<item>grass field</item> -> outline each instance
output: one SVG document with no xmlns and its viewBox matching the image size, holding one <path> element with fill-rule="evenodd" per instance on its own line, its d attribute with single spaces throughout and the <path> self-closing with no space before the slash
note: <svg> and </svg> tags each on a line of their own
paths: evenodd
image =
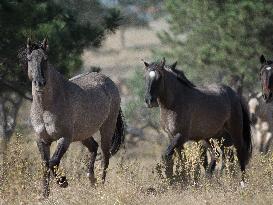
<svg viewBox="0 0 273 205">
<path fill-rule="evenodd" d="M 13 139 L 7 153 L 7 164 L 6 177 L 0 187 L 0 204 L 271 204 L 273 199 L 272 191 L 273 187 L 272 171 L 273 159 L 271 155 L 265 156 L 255 155 L 247 169 L 248 176 L 247 181 L 247 187 L 241 188 L 239 184 L 241 175 L 229 173 L 227 168 L 222 174 L 219 170 L 212 178 L 205 177 L 204 170 L 201 169 L 201 174 L 194 178 L 195 168 L 201 162 L 198 162 L 199 156 L 196 147 L 189 147 L 186 149 L 188 158 L 184 169 L 181 169 L 181 165 L 177 161 L 176 166 L 177 171 L 175 175 L 177 178 L 171 186 L 165 178 L 161 176 L 163 170 L 157 164 L 161 162 L 160 157 L 162 150 L 162 146 L 151 139 L 142 141 L 134 146 L 127 144 L 125 149 L 120 150 L 117 156 L 112 157 L 106 183 L 103 185 L 99 180 L 95 188 L 90 186 L 88 179 L 86 175 L 88 160 L 88 152 L 80 144 L 76 143 L 70 147 L 61 164 L 61 168 L 66 174 L 70 183 L 68 188 L 64 189 L 58 187 L 52 179 L 51 184 L 51 196 L 47 199 L 42 201 L 41 194 L 41 169 L 42 169 L 38 152 L 32 136 L 27 137 L 17 134 Z M 96 164 L 96 175 L 99 176 L 100 171 L 99 160 Z M 238 166 L 234 172 L 239 173 Z"/>
</svg>

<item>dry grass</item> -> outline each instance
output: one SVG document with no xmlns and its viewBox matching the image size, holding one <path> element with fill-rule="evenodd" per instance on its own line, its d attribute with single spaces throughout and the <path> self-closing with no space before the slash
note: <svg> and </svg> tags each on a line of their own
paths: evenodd
<svg viewBox="0 0 273 205">
<path fill-rule="evenodd" d="M 187 146 L 185 153 L 187 157 L 183 170 L 178 159 L 176 162 L 177 171 L 176 176 L 182 175 L 187 176 L 187 180 L 177 177 L 172 186 L 168 184 L 170 182 L 159 174 L 164 170 L 159 167 L 162 146 L 154 143 L 153 140 L 149 141 L 143 141 L 134 147 L 127 145 L 127 151 L 122 150 L 117 156 L 112 158 L 111 161 L 106 184 L 102 185 L 99 181 L 95 189 L 91 187 L 86 176 L 86 169 L 88 161 L 88 152 L 80 144 L 76 143 L 72 145 L 62 161 L 61 166 L 67 175 L 70 184 L 68 188 L 64 189 L 58 187 L 52 179 L 51 184 L 51 196 L 47 199 L 42 201 L 40 192 L 41 168 L 39 155 L 33 139 L 17 134 L 10 144 L 7 154 L 6 168 L 7 168 L 5 177 L 0 186 L 0 204 L 167 204 L 215 204 L 270 204 L 273 199 L 272 188 L 273 182 L 272 175 L 273 155 L 263 156 L 255 155 L 250 164 L 248 170 L 248 180 L 247 187 L 243 189 L 239 186 L 240 177 L 231 175 L 227 172 L 215 174 L 211 179 L 206 177 L 202 169 L 197 181 L 193 181 L 196 169 L 200 164 L 197 146 Z M 99 161 L 96 164 L 96 175 L 100 174 Z M 238 168 L 235 173 L 239 173 Z"/>
</svg>

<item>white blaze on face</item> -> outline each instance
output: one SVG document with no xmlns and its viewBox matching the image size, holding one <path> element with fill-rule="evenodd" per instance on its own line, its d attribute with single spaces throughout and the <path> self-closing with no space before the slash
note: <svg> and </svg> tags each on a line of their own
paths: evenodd
<svg viewBox="0 0 273 205">
<path fill-rule="evenodd" d="M 150 71 L 149 74 L 150 78 L 155 78 L 156 74 L 155 71 Z"/>
<path fill-rule="evenodd" d="M 266 71 L 267 69 L 268 71 L 272 69 L 271 67 L 266 67 Z"/>
</svg>

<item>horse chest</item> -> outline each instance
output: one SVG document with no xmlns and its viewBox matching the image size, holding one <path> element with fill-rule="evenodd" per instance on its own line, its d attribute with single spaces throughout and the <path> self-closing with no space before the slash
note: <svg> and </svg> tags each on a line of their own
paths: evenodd
<svg viewBox="0 0 273 205">
<path fill-rule="evenodd" d="M 166 132 L 171 135 L 175 132 L 177 128 L 176 123 L 176 114 L 172 112 L 166 112 L 162 111 L 161 114 L 161 125 L 165 132 Z"/>
<path fill-rule="evenodd" d="M 57 134 L 58 132 L 56 121 L 57 121 L 57 117 L 51 113 L 46 111 L 43 114 L 43 119 L 45 128 L 47 133 L 51 136 L 53 136 Z"/>
<path fill-rule="evenodd" d="M 36 115 L 32 121 L 33 126 L 36 133 L 39 134 L 40 134 L 45 131 L 48 135 L 54 138 L 56 137 L 58 133 L 57 118 L 55 115 L 48 111 L 45 111 L 38 116 Z"/>
</svg>

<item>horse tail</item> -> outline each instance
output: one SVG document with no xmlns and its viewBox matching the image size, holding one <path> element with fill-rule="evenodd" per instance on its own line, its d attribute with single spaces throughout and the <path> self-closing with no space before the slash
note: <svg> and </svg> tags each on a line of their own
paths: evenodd
<svg viewBox="0 0 273 205">
<path fill-rule="evenodd" d="M 244 100 L 245 99 L 241 98 L 241 103 L 243 118 L 243 137 L 245 149 L 244 155 L 245 155 L 244 157 L 246 164 L 248 163 L 251 157 L 252 153 L 252 144 L 251 127 L 251 122 L 247 105 Z"/>
<path fill-rule="evenodd" d="M 125 138 L 125 123 L 122 111 L 120 108 L 119 113 L 117 119 L 116 126 L 114 134 L 112 138 L 112 144 L 110 152 L 112 156 L 117 153 L 120 147 L 124 142 Z"/>
</svg>

